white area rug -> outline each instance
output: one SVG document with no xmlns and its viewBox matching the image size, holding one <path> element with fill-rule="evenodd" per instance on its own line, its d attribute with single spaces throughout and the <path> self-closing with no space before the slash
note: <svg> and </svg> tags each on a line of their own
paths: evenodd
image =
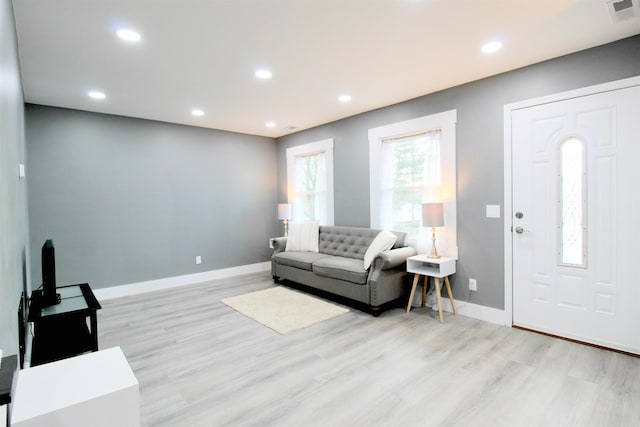
<svg viewBox="0 0 640 427">
<path fill-rule="evenodd" d="M 225 304 L 252 319 L 266 326 L 283 335 L 340 315 L 348 312 L 350 310 L 323 300 L 280 286 L 220 300 Z"/>
</svg>

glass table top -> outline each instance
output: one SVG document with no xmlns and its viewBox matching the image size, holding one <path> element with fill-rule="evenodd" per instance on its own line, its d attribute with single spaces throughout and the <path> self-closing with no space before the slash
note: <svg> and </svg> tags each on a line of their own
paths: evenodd
<svg viewBox="0 0 640 427">
<path fill-rule="evenodd" d="M 69 285 L 67 286 L 62 286 L 57 288 L 56 291 L 60 295 L 61 301 L 60 303 L 40 308 L 40 316 L 43 317 L 50 316 L 84 310 L 91 308 L 89 303 L 83 292 L 81 285 Z"/>
<path fill-rule="evenodd" d="M 66 298 L 62 297 L 61 303 L 42 308 L 41 316 L 46 316 L 56 314 L 65 313 L 78 310 L 87 309 L 88 305 L 84 297 L 80 293 L 80 296 L 70 297 Z"/>
</svg>

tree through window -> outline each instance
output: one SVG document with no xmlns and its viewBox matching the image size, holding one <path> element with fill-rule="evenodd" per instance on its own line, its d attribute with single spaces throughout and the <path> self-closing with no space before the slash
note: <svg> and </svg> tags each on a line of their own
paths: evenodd
<svg viewBox="0 0 640 427">
<path fill-rule="evenodd" d="M 369 146 L 370 190 L 370 223 L 373 228 L 399 230 L 408 232 L 408 243 L 419 250 L 426 250 L 431 244 L 430 240 L 431 236 L 421 224 L 421 204 L 429 202 L 442 202 L 444 206 L 444 226 L 438 229 L 438 242 L 443 254 L 454 258 L 458 256 L 457 242 L 456 165 L 456 128 L 457 114 L 456 109 L 371 128 L 368 132 Z"/>
<path fill-rule="evenodd" d="M 310 221 L 317 220 L 323 225 L 333 225 L 334 218 L 333 205 L 333 139 L 329 139 L 293 147 L 287 149 L 288 202 L 293 205 L 293 221 Z"/>
<path fill-rule="evenodd" d="M 407 232 L 410 237 L 417 237 L 421 221 L 421 208 L 426 188 L 440 186 L 442 181 L 441 174 L 440 141 L 441 132 L 439 129 L 404 137 L 387 139 L 382 141 L 381 165 L 382 169 L 380 188 L 381 192 L 380 206 L 381 214 L 381 223 L 383 228 Z"/>
<path fill-rule="evenodd" d="M 322 216 L 322 212 L 326 210 L 326 206 L 325 152 L 301 156 L 295 158 L 295 175 L 294 214 L 294 220 L 303 221 L 319 220 Z"/>
</svg>

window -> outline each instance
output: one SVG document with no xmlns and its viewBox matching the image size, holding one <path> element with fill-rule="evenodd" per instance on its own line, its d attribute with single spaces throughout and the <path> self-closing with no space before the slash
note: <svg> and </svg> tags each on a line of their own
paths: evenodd
<svg viewBox="0 0 640 427">
<path fill-rule="evenodd" d="M 293 205 L 293 221 L 306 221 L 317 220 L 323 225 L 333 225 L 334 221 L 333 204 L 333 139 L 287 148 L 287 170 L 289 203 Z"/>
<path fill-rule="evenodd" d="M 560 265 L 580 267 L 586 267 L 586 189 L 585 144 L 577 138 L 569 138 L 559 145 L 558 196 L 558 256 Z"/>
<path fill-rule="evenodd" d="M 406 232 L 412 237 L 417 238 L 420 225 L 424 189 L 441 186 L 440 143 L 441 129 L 404 137 L 386 139 L 382 141 L 380 195 L 380 221 L 382 228 Z"/>
<path fill-rule="evenodd" d="M 444 203 L 445 226 L 438 229 L 438 245 L 440 252 L 457 259 L 455 131 L 456 110 L 446 112 L 397 123 L 369 130 L 370 160 L 370 206 L 371 224 L 373 228 L 387 229 L 408 232 L 410 244 L 420 249 L 430 246 L 430 231 L 421 226 L 421 203 L 440 201 Z"/>
</svg>

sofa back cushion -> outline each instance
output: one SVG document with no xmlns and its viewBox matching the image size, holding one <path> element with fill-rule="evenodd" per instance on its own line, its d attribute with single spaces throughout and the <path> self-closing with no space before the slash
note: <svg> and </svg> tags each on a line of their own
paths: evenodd
<svg viewBox="0 0 640 427">
<path fill-rule="evenodd" d="M 332 255 L 363 260 L 367 249 L 371 243 L 380 232 L 381 230 L 366 228 L 334 226 L 319 226 L 319 252 Z M 394 248 L 406 246 L 406 233 L 400 232 L 392 232 L 398 236 Z"/>
</svg>

